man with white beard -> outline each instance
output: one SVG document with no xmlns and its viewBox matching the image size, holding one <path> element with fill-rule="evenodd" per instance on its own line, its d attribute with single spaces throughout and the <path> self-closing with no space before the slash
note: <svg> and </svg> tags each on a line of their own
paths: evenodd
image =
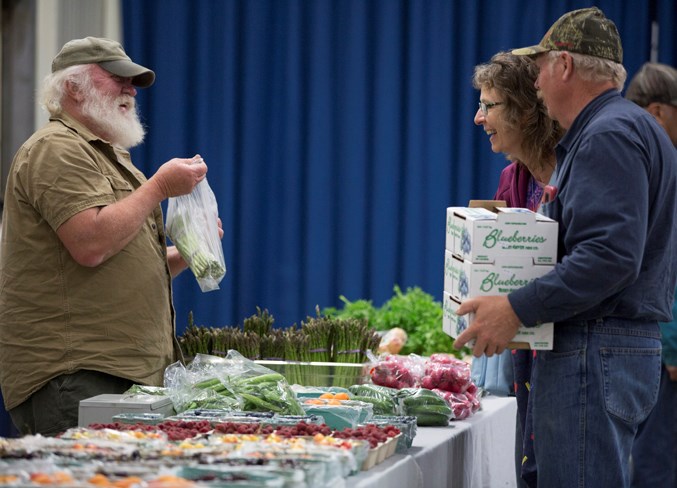
<svg viewBox="0 0 677 488">
<path fill-rule="evenodd" d="M 135 106 L 136 87 L 149 87 L 155 80 L 154 71 L 132 62 L 119 43 L 108 39 L 88 37 L 67 42 L 55 58 L 42 90 L 42 101 L 50 116 L 49 122 L 30 137 L 17 152 L 8 176 L 0 253 L 0 383 L 5 406 L 21 434 L 55 435 L 77 425 L 79 401 L 102 393 L 122 393 L 133 384 L 162 385 L 165 367 L 181 357 L 176 339 L 170 280 L 188 266 L 175 248 L 167 246 L 160 203 L 168 197 L 188 194 L 205 176 L 208 168 L 199 156 L 172 159 L 161 166 L 149 180 L 132 164 L 128 150 L 142 142 L 145 134 Z"/>
</svg>

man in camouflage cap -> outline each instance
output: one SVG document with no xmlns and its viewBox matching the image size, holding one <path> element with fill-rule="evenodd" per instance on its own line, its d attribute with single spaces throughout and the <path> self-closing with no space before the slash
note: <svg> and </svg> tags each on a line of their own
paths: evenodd
<svg viewBox="0 0 677 488">
<path fill-rule="evenodd" d="M 511 53 L 518 55 L 534 55 L 550 51 L 568 51 L 608 59 L 617 63 L 623 63 L 623 52 L 620 37 L 614 23 L 606 17 L 600 9 L 593 7 L 573 11 L 565 14 L 549 29 L 538 45 L 514 50 Z"/>
<path fill-rule="evenodd" d="M 532 413 L 538 486 L 555 487 L 583 486 L 600 488 L 629 486 L 628 458 L 638 427 L 655 405 L 660 378 L 661 350 L 659 323 L 671 320 L 673 296 L 677 279 L 677 226 L 674 219 L 677 212 L 677 154 L 667 134 L 647 112 L 620 96 L 626 76 L 620 39 L 615 25 L 596 7 L 563 14 L 536 46 L 514 50 L 513 54 L 531 56 L 540 69 L 535 85 L 551 117 L 568 130 L 556 148 L 557 166 L 551 181 L 555 196 L 541 211 L 559 222 L 558 263 L 554 270 L 506 296 L 467 299 L 457 311 L 461 316 L 474 311 L 474 319 L 454 344 L 459 348 L 474 338 L 473 355 L 501 353 L 522 324 L 529 327 L 554 321 L 554 350 L 536 352 L 528 403 Z"/>
</svg>

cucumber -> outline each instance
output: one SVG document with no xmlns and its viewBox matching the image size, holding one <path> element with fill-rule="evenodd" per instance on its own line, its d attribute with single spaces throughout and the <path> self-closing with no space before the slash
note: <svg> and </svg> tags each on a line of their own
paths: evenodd
<svg viewBox="0 0 677 488">
<path fill-rule="evenodd" d="M 403 388 L 398 391 L 396 395 L 400 400 L 415 399 L 430 399 L 435 402 L 437 399 L 441 399 L 441 397 L 431 390 L 423 388 Z"/>
<path fill-rule="evenodd" d="M 435 413 L 422 413 L 416 415 L 417 423 L 418 426 L 447 426 L 450 420 L 449 416 L 441 414 Z"/>
<path fill-rule="evenodd" d="M 448 408 L 448 405 L 444 399 L 440 397 L 436 395 L 432 397 L 426 395 L 409 397 L 405 398 L 402 402 L 406 408 L 413 408 L 421 406 L 444 406 Z"/>
<path fill-rule="evenodd" d="M 445 415 L 449 417 L 453 414 L 453 410 L 447 405 L 442 406 L 438 405 L 428 405 L 424 406 L 418 406 L 410 408 L 405 409 L 405 413 L 408 415 L 428 414 L 429 413 L 436 414 Z"/>
</svg>

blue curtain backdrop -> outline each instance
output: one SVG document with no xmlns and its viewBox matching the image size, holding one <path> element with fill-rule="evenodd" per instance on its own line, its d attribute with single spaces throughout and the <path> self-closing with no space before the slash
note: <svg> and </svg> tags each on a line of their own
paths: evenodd
<svg viewBox="0 0 677 488">
<path fill-rule="evenodd" d="M 479 94 L 470 86 L 473 67 L 498 51 L 537 43 L 550 25 L 565 11 L 597 4 L 617 24 L 622 36 L 629 77 L 650 57 L 652 19 L 659 22 L 659 61 L 675 65 L 676 50 L 674 0 L 599 1 L 405 0 L 127 0 L 123 1 L 124 45 L 133 59 L 156 70 L 157 83 L 137 96 L 149 133 L 144 145 L 133 150 L 134 162 L 149 176 L 167 159 L 200 153 L 209 165 L 208 181 L 215 192 L 225 233 L 223 245 L 228 271 L 218 291 L 202 293 L 190 272 L 176 278 L 174 296 L 179 334 L 184 330 L 190 310 L 200 326 L 238 325 L 258 307 L 267 308 L 276 318 L 276 325 L 286 327 L 313 314 L 315 307 L 340 306 L 339 296 L 370 299 L 378 307 L 393 294 L 393 287 L 419 286 L 439 300 L 442 294 L 445 208 L 492 196 L 505 160 L 492 152 L 484 132 L 473 124 Z"/>
<path fill-rule="evenodd" d="M 658 24 L 658 61 L 677 66 L 677 11 L 673 0 L 542 1 L 530 0 L 123 0 L 124 45 L 133 59 L 154 69 L 158 79 L 152 88 L 140 91 L 138 98 L 149 132 L 146 143 L 133 151 L 134 162 L 149 176 L 167 159 L 201 153 L 210 166 L 208 179 L 216 195 L 225 232 L 223 246 L 228 269 L 220 290 L 203 294 L 189 272 L 176 279 L 174 296 L 179 334 L 184 331 L 190 310 L 199 325 L 238 325 L 259 306 L 268 309 L 282 328 L 301 321 L 317 307 L 340 306 L 339 294 L 351 300 L 366 298 L 379 306 L 392 295 L 393 286 L 419 286 L 440 301 L 442 292 L 445 207 L 492 196 L 505 160 L 491 153 L 485 134 L 472 123 L 479 95 L 470 87 L 473 67 L 498 51 L 536 43 L 561 13 L 596 4 L 619 26 L 625 50 L 625 64 L 630 77 L 650 57 L 652 19 Z M 0 435 L 15 435 L 6 415 L 0 415 Z"/>
</svg>

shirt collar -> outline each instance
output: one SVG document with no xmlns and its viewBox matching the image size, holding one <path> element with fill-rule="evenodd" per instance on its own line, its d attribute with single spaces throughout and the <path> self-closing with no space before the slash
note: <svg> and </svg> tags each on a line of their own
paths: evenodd
<svg viewBox="0 0 677 488">
<path fill-rule="evenodd" d="M 604 106 L 612 99 L 621 97 L 620 92 L 613 87 L 599 95 L 586 105 L 582 111 L 577 116 L 569 129 L 565 134 L 558 144 L 558 149 L 560 148 L 568 152 L 592 118 L 597 114 L 600 109 Z"/>
<path fill-rule="evenodd" d="M 124 166 L 138 177 L 139 171 L 131 162 L 130 153 L 126 150 L 115 146 L 108 141 L 96 135 L 88 128 L 66 112 L 60 112 L 62 113 L 50 116 L 50 121 L 59 122 L 77 133 L 81 137 L 89 143 L 99 143 L 104 146 L 100 148 L 105 152 L 107 152 L 110 159 L 116 161 Z"/>
<path fill-rule="evenodd" d="M 73 130 L 83 138 L 89 142 L 99 141 L 112 147 L 114 146 L 110 142 L 103 139 L 95 134 L 86 126 L 66 112 L 63 111 L 58 114 L 50 116 L 50 121 L 57 121 Z"/>
</svg>

